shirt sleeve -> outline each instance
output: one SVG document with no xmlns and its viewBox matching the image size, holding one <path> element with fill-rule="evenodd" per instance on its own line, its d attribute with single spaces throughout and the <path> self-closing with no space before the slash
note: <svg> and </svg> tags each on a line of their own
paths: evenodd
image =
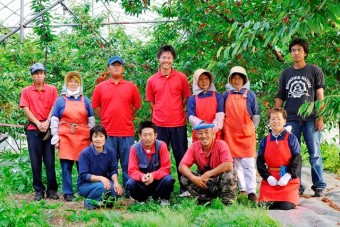
<svg viewBox="0 0 340 227">
<path fill-rule="evenodd" d="M 155 100 L 153 88 L 153 76 L 151 77 L 147 80 L 146 89 L 146 100 L 150 102 L 155 102 Z"/>
<path fill-rule="evenodd" d="M 27 94 L 27 88 L 24 88 L 21 93 L 19 104 L 19 107 L 23 108 L 24 107 L 29 107 L 29 98 Z"/>
<path fill-rule="evenodd" d="M 260 142 L 258 150 L 258 155 L 264 155 L 265 150 L 266 146 L 267 137 L 264 137 Z"/>
<path fill-rule="evenodd" d="M 196 103 L 195 96 L 193 95 L 189 97 L 187 105 L 187 117 L 189 118 L 191 115 L 196 116 Z"/>
<path fill-rule="evenodd" d="M 161 144 L 160 151 L 159 156 L 160 154 L 160 168 L 152 173 L 153 176 L 155 180 L 159 180 L 166 176 L 166 175 L 170 174 L 171 168 L 171 164 L 169 152 L 165 143 L 163 141 Z"/>
<path fill-rule="evenodd" d="M 134 93 L 133 95 L 134 99 L 133 102 L 133 106 L 137 109 L 141 108 L 141 99 L 139 91 L 136 85 L 133 84 L 134 89 Z"/>
<path fill-rule="evenodd" d="M 129 158 L 128 171 L 128 176 L 137 181 L 142 181 L 142 176 L 143 178 L 144 173 L 142 173 L 139 169 L 138 164 L 138 160 L 136 155 L 136 151 L 133 145 L 132 147 L 131 145 Z"/>
<path fill-rule="evenodd" d="M 315 66 L 315 71 L 314 75 L 315 81 L 315 90 L 319 89 L 320 88 L 325 88 L 325 79 L 323 71 L 322 72 L 321 68 Z"/>
<path fill-rule="evenodd" d="M 78 162 L 79 166 L 79 175 L 80 181 L 84 182 L 88 181 L 89 182 L 91 178 L 90 169 L 90 159 L 87 153 L 88 152 L 84 152 L 85 150 L 80 154 Z"/>
<path fill-rule="evenodd" d="M 112 178 L 112 176 L 116 174 L 118 174 L 118 165 L 115 157 L 114 156 L 113 152 L 109 154 L 111 154 L 110 160 L 111 164 L 109 165 L 110 167 L 108 171 L 108 173 L 111 180 Z"/>
<path fill-rule="evenodd" d="M 191 168 L 191 166 L 195 163 L 194 154 L 194 148 L 193 150 L 194 144 L 191 144 L 189 148 L 186 152 L 179 165 L 184 165 L 189 168 Z"/>
<path fill-rule="evenodd" d="M 51 86 L 53 87 L 52 94 L 52 103 L 54 104 L 58 97 L 58 92 L 55 86 Z"/>
<path fill-rule="evenodd" d="M 290 133 L 289 137 L 288 138 L 288 142 L 290 150 L 293 156 L 294 155 L 299 154 L 301 153 L 301 149 L 300 145 L 296 136 Z"/>
<path fill-rule="evenodd" d="M 93 92 L 92 99 L 92 107 L 95 108 L 101 107 L 100 94 L 100 90 L 98 86 L 100 85 L 97 85 L 94 90 Z"/>
<path fill-rule="evenodd" d="M 216 93 L 217 107 L 217 111 L 215 112 L 223 112 L 224 114 L 224 99 L 223 95 L 217 92 Z"/>
<path fill-rule="evenodd" d="M 187 76 L 183 74 L 182 87 L 183 88 L 182 93 L 182 97 L 184 98 L 188 98 L 191 94 L 190 88 L 187 77 L 185 77 Z"/>
<path fill-rule="evenodd" d="M 251 113 L 249 113 L 251 116 L 256 115 L 260 115 L 259 109 L 257 101 L 256 94 L 252 91 L 249 90 L 247 100 L 247 105 L 249 105 Z"/>
<path fill-rule="evenodd" d="M 220 143 L 221 149 L 219 149 L 220 157 L 220 159 L 222 163 L 229 162 L 233 162 L 233 157 L 232 159 L 231 153 L 229 147 L 227 143 L 223 141 L 223 143 Z M 220 142 L 222 142 L 221 140 Z"/>
<path fill-rule="evenodd" d="M 52 116 L 54 116 L 60 119 L 62 115 L 65 108 L 65 101 L 63 97 L 58 97 L 55 103 L 54 104 L 53 110 L 52 112 Z"/>
<path fill-rule="evenodd" d="M 91 102 L 87 97 L 83 97 L 85 98 L 85 105 L 88 115 L 88 117 L 90 117 L 94 116 L 94 112 L 92 106 L 91 107 Z"/>
</svg>

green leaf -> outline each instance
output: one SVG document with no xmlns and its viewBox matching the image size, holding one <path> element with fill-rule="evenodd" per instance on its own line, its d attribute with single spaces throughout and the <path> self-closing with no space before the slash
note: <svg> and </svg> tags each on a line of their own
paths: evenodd
<svg viewBox="0 0 340 227">
<path fill-rule="evenodd" d="M 224 47 L 222 47 L 224 46 L 220 47 L 218 51 L 216 56 L 218 60 L 219 57 L 220 58 L 221 51 L 222 51 Z"/>
<path fill-rule="evenodd" d="M 264 46 L 267 46 L 271 39 L 271 37 L 274 35 L 272 33 L 268 33 L 268 35 L 264 43 Z"/>
<path fill-rule="evenodd" d="M 231 46 L 228 46 L 224 51 L 224 59 L 227 59 L 225 60 L 229 59 L 229 54 Z"/>
<path fill-rule="evenodd" d="M 317 33 L 322 33 L 319 23 L 314 19 L 307 21 L 307 24 L 311 30 Z"/>
<path fill-rule="evenodd" d="M 260 22 L 256 22 L 253 27 L 253 30 L 256 31 L 260 28 Z"/>
</svg>

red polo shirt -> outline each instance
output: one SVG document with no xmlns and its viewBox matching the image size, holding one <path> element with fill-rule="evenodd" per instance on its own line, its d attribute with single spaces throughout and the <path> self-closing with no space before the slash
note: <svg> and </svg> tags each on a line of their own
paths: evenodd
<svg viewBox="0 0 340 227">
<path fill-rule="evenodd" d="M 233 160 L 228 146 L 226 142 L 222 140 L 214 140 L 213 144 L 208 154 L 205 154 L 199 141 L 191 144 L 180 163 L 180 165 L 184 165 L 188 167 L 189 168 L 194 164 L 196 164 L 200 170 L 204 170 L 204 165 L 209 165 L 213 169 L 220 165 L 222 163 L 229 162 L 233 162 Z M 210 159 L 210 163 L 209 160 L 209 156 L 211 156 Z"/>
<path fill-rule="evenodd" d="M 152 173 L 154 180 L 159 180 L 170 173 L 171 169 L 171 164 L 169 152 L 167 148 L 167 145 L 163 142 L 161 142 L 160 150 L 159 152 L 160 164 L 160 168 Z M 128 169 L 128 173 L 131 178 L 137 181 L 142 181 L 142 176 L 143 178 L 144 173 L 139 170 L 138 164 L 138 160 L 134 146 L 131 146 L 129 160 Z M 154 144 L 150 152 L 150 153 L 145 152 L 149 160 L 150 161 L 152 157 L 152 155 L 156 152 Z M 144 151 L 145 151 L 145 148 L 143 147 Z"/>
<path fill-rule="evenodd" d="M 26 87 L 22 90 L 19 105 L 22 108 L 27 106 L 30 110 L 39 121 L 43 121 L 47 120 L 49 114 L 58 96 L 58 93 L 56 87 L 51 85 L 45 84 L 44 83 L 42 90 L 37 90 L 34 85 L 31 85 Z M 29 130 L 37 130 L 36 126 L 30 125 L 29 124 L 28 129 Z"/>
<path fill-rule="evenodd" d="M 138 109 L 141 108 L 141 100 L 139 92 L 137 87 L 131 82 L 123 80 L 116 84 L 110 79 L 100 83 L 95 87 L 92 98 L 92 107 L 95 108 L 101 107 L 101 111 L 100 115 L 101 123 L 106 130 L 109 136 L 134 136 L 133 113 L 132 108 Z"/>
<path fill-rule="evenodd" d="M 146 100 L 155 104 L 153 110 L 152 118 L 152 122 L 158 126 L 165 127 L 177 127 L 186 125 L 186 121 L 185 112 L 183 105 L 183 98 L 188 98 L 191 94 L 189 84 L 187 78 L 184 74 L 173 69 L 168 77 L 162 75 L 160 69 L 159 69 L 157 73 L 150 77 L 147 82 L 146 91 Z"/>
</svg>

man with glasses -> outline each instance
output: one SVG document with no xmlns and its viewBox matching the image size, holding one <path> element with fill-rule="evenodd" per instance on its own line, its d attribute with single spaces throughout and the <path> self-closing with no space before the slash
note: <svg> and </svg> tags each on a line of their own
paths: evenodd
<svg viewBox="0 0 340 227">
<path fill-rule="evenodd" d="M 224 140 L 215 140 L 214 124 L 208 124 L 204 123 L 194 127 L 197 132 L 198 141 L 191 144 L 179 165 L 179 171 L 184 175 L 181 177 L 181 181 L 188 189 L 188 190 L 192 196 L 198 197 L 198 202 L 202 204 L 211 200 L 214 198 L 219 197 L 224 204 L 227 205 L 233 204 L 236 200 L 237 186 L 238 184 L 237 177 L 233 170 L 233 160 L 228 146 Z M 197 172 L 191 172 L 190 168 L 195 163 L 197 167 Z"/>
</svg>

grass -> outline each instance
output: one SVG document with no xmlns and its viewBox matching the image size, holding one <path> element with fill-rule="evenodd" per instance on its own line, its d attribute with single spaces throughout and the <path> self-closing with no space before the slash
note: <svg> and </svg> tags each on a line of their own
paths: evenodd
<svg viewBox="0 0 340 227">
<path fill-rule="evenodd" d="M 4 152 L 0 153 L 0 180 L 1 184 L 0 193 L 0 226 L 112 226 L 223 226 L 279 226 L 280 224 L 272 220 L 268 215 L 266 209 L 258 207 L 247 200 L 246 196 L 240 196 L 237 203 L 230 206 L 224 206 L 219 199 L 214 200 L 211 204 L 201 205 L 197 205 L 196 199 L 190 198 L 178 198 L 178 184 L 171 198 L 171 206 L 167 207 L 163 207 L 159 204 L 151 200 L 144 205 L 132 203 L 123 198 L 116 200 L 112 209 L 104 208 L 94 211 L 90 211 L 83 209 L 83 198 L 79 197 L 72 207 L 62 200 L 57 201 L 45 200 L 38 202 L 33 201 L 33 192 L 31 182 L 31 173 L 29 160 L 27 150 L 19 154 L 15 154 L 8 152 Z M 56 162 L 57 177 L 59 182 L 61 178 L 61 174 L 59 162 Z"/>
</svg>

